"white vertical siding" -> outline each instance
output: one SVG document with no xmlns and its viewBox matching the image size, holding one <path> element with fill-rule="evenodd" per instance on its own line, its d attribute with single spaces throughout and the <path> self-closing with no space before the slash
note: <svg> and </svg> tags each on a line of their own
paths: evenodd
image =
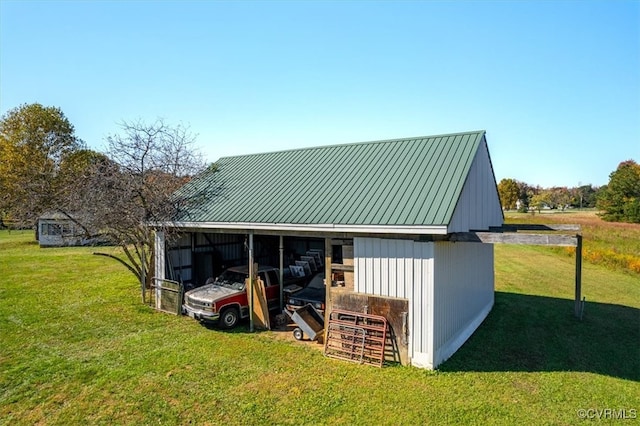
<svg viewBox="0 0 640 426">
<path fill-rule="evenodd" d="M 434 312 L 433 319 L 434 323 L 433 340 L 433 364 L 434 368 L 453 354 L 470 336 L 481 323 L 492 308 L 494 300 L 494 268 L 493 245 L 476 243 L 460 243 L 438 242 L 435 246 L 435 258 Z"/>
<path fill-rule="evenodd" d="M 432 348 L 433 308 L 433 242 L 416 242 L 407 240 L 368 238 L 354 238 L 354 288 L 356 292 L 386 297 L 409 299 L 409 355 L 412 360 L 423 358 L 422 364 L 428 364 L 426 360 Z"/>
<path fill-rule="evenodd" d="M 414 291 L 412 283 L 414 279 L 419 281 L 423 270 L 430 270 L 423 262 L 433 257 L 432 243 L 422 243 L 406 240 L 370 238 L 356 238 L 354 240 L 354 275 L 355 291 L 373 295 L 398 298 L 408 298 Z"/>
<path fill-rule="evenodd" d="M 417 242 L 405 240 L 370 238 L 354 238 L 354 288 L 356 292 L 386 297 L 406 298 L 409 302 L 409 356 L 413 365 L 426 368 L 435 368 L 449 357 L 462 345 L 481 323 L 492 308 L 494 299 L 494 266 L 493 246 L 479 243 Z"/>
<path fill-rule="evenodd" d="M 482 140 L 474 159 L 472 165 L 448 228 L 448 232 L 466 232 L 470 230 L 485 230 L 492 226 L 501 226 L 503 222 L 503 217 L 494 175 L 485 138 Z"/>
<path fill-rule="evenodd" d="M 409 299 L 410 313 L 410 341 L 414 344 L 408 349 L 413 364 L 428 367 L 429 362 L 427 360 L 431 358 L 432 350 L 433 329 L 434 325 L 433 320 L 434 296 L 433 292 L 434 264 L 434 244 L 413 242 L 413 270 L 414 278 L 412 284 L 413 297 Z"/>
<path fill-rule="evenodd" d="M 159 279 L 165 279 L 165 251 L 166 243 L 165 236 L 164 232 L 157 231 L 155 234 L 155 277 Z M 156 288 L 155 298 L 156 302 L 156 309 L 161 309 L 161 288 Z"/>
<path fill-rule="evenodd" d="M 163 279 L 165 278 L 165 270 L 166 266 L 165 261 L 165 247 L 166 245 L 164 232 L 156 231 L 155 236 L 155 268 L 154 275 L 156 278 Z"/>
</svg>

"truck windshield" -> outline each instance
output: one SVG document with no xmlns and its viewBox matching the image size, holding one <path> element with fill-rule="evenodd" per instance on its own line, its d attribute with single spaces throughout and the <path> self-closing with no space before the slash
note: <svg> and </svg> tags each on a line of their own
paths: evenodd
<svg viewBox="0 0 640 426">
<path fill-rule="evenodd" d="M 242 273 L 229 270 L 226 270 L 217 278 L 214 284 L 217 285 L 226 287 L 241 291 L 245 289 L 245 280 L 247 277 L 247 275 Z"/>
</svg>

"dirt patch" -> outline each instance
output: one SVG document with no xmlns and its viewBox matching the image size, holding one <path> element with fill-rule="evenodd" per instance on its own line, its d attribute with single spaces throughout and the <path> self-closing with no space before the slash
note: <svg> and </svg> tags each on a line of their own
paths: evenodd
<svg viewBox="0 0 640 426">
<path fill-rule="evenodd" d="M 298 326 L 294 323 L 290 322 L 288 323 L 279 325 L 272 327 L 270 334 L 274 339 L 284 341 L 290 341 L 320 350 L 324 350 L 324 346 L 322 342 L 322 337 L 324 336 L 319 336 L 319 339 L 315 341 L 311 341 L 308 336 L 304 335 L 302 340 L 296 340 L 293 335 L 293 330 Z"/>
</svg>

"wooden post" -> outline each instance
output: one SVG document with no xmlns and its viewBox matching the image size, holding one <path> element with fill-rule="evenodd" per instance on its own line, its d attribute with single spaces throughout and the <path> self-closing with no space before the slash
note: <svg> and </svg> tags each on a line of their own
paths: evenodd
<svg viewBox="0 0 640 426">
<path fill-rule="evenodd" d="M 253 284 L 253 278 L 257 271 L 254 271 L 254 266 L 253 243 L 253 235 L 252 231 L 249 235 L 249 263 L 248 267 L 249 275 L 249 292 L 248 296 L 249 308 L 250 328 L 250 332 L 254 332 L 254 326 L 253 311 L 254 307 L 253 300 L 253 291 L 254 293 Z"/>
<path fill-rule="evenodd" d="M 323 342 L 326 342 L 327 334 L 327 329 L 329 320 L 330 312 L 332 308 L 332 301 L 331 297 L 332 283 L 332 238 L 325 238 L 325 308 L 324 317 L 325 327 L 323 339 Z"/>
<path fill-rule="evenodd" d="M 146 278 L 145 257 L 144 242 L 141 246 L 141 281 L 142 303 L 145 304 L 146 302 L 145 294 L 146 292 Z"/>
<path fill-rule="evenodd" d="M 156 231 L 155 234 L 155 246 L 154 250 L 155 256 L 154 255 L 155 263 L 155 272 L 154 276 L 159 279 L 158 282 L 162 282 L 166 277 L 165 273 L 167 268 L 166 244 L 165 236 L 164 232 Z M 160 310 L 160 305 L 157 303 L 160 299 L 160 290 L 157 288 L 151 288 L 149 294 L 150 297 L 149 302 L 151 306 L 152 299 L 152 295 L 155 295 L 156 304 L 155 308 Z M 180 288 L 183 288 L 182 284 Z"/>
<path fill-rule="evenodd" d="M 280 290 L 279 288 L 280 294 L 280 314 L 284 308 L 284 296 L 283 292 L 284 282 L 284 250 L 283 237 L 281 234 L 279 237 L 279 274 Z"/>
<path fill-rule="evenodd" d="M 577 234 L 576 237 L 577 241 L 576 248 L 576 259 L 575 282 L 575 298 L 574 313 L 577 318 L 581 318 L 581 282 L 582 260 L 582 235 Z"/>
</svg>

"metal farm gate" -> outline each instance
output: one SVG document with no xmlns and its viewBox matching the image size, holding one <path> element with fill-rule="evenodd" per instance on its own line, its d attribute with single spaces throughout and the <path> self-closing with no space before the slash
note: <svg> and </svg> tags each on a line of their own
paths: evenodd
<svg viewBox="0 0 640 426">
<path fill-rule="evenodd" d="M 385 357 L 385 347 L 387 343 L 387 321 L 384 317 L 377 315 L 371 315 L 341 310 L 333 310 L 330 314 L 324 353 L 327 356 L 351 361 L 363 364 L 369 364 L 382 367 Z"/>
<path fill-rule="evenodd" d="M 183 285 L 179 282 L 173 280 L 153 278 L 147 301 L 149 305 L 159 311 L 179 315 L 182 313 L 182 304 L 184 292 Z"/>
</svg>

